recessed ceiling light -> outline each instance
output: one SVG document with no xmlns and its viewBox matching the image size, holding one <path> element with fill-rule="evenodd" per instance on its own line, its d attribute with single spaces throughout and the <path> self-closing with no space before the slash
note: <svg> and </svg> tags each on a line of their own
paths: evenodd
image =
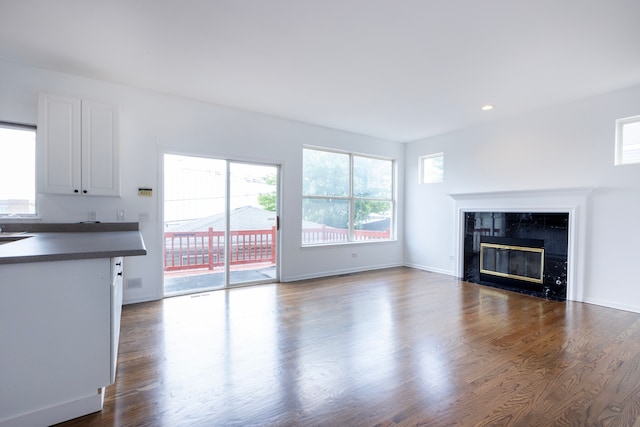
<svg viewBox="0 0 640 427">
<path fill-rule="evenodd" d="M 494 107 L 493 105 L 489 104 L 483 106 L 480 108 L 484 111 L 488 111 L 493 109 Z"/>
</svg>

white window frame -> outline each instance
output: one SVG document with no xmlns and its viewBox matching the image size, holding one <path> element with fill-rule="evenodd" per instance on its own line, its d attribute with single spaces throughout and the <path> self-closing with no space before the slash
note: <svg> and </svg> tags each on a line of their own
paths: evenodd
<svg viewBox="0 0 640 427">
<path fill-rule="evenodd" d="M 302 194 L 302 199 L 345 200 L 349 200 L 349 210 L 348 241 L 344 242 L 326 242 L 320 243 L 316 242 L 310 243 L 301 242 L 302 247 L 351 244 L 362 243 L 388 242 L 395 240 L 396 203 L 396 161 L 391 158 L 359 153 L 350 152 L 314 146 L 304 146 L 302 150 L 311 150 L 348 155 L 349 157 L 349 194 L 346 196 L 328 196 L 308 195 Z M 391 162 L 391 197 L 388 199 L 379 199 L 367 197 L 358 197 L 354 196 L 354 158 L 357 157 L 375 159 L 387 161 Z M 389 202 L 391 206 L 390 231 L 390 235 L 388 239 L 358 240 L 354 238 L 355 222 L 355 203 L 360 200 L 372 200 Z M 304 180 L 304 163 L 302 166 L 302 176 Z"/>
<path fill-rule="evenodd" d="M 37 181 L 37 168 L 36 166 L 38 146 L 37 141 L 37 127 L 34 125 L 0 121 L 0 127 L 6 129 L 12 129 L 26 131 L 32 131 L 34 134 L 34 156 L 32 160 L 34 166 L 33 167 L 34 174 L 33 178 L 34 188 L 34 213 L 12 213 L 0 212 L 0 221 L 14 220 L 39 218 L 38 194 Z M 3 153 L 8 156 L 7 159 L 11 161 L 11 154 Z"/>
<path fill-rule="evenodd" d="M 637 134 L 629 135 L 627 132 L 625 135 L 625 128 L 629 125 L 635 125 L 640 127 L 640 115 L 637 116 L 629 117 L 616 120 L 615 154 L 615 165 L 621 165 L 636 164 L 640 163 L 640 130 Z M 625 148 L 627 152 L 625 154 Z"/>
<path fill-rule="evenodd" d="M 419 157 L 419 184 L 431 184 L 440 183 L 444 182 L 444 152 L 440 152 Z M 427 180 L 425 175 L 428 161 L 437 158 L 441 158 L 443 166 L 441 173 L 437 174 L 436 179 Z"/>
</svg>

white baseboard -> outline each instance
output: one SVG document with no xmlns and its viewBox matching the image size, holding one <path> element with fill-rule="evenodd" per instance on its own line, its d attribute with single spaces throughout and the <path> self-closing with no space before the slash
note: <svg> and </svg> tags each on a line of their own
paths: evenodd
<svg viewBox="0 0 640 427">
<path fill-rule="evenodd" d="M 150 296 L 146 295 L 148 296 L 140 296 L 132 298 L 127 298 L 123 300 L 123 305 L 133 304 L 145 302 L 155 301 L 159 300 L 163 298 L 163 296 Z"/>
<path fill-rule="evenodd" d="M 162 289 L 158 289 L 153 293 L 149 293 L 134 295 L 127 295 L 125 291 L 123 305 L 139 303 L 146 302 L 155 301 L 163 299 L 164 297 Z"/>
<path fill-rule="evenodd" d="M 96 394 L 54 406 L 38 410 L 0 421 L 0 427 L 19 427 L 46 426 L 59 423 L 65 421 L 102 410 L 104 398 L 104 387 L 101 392 Z"/>
<path fill-rule="evenodd" d="M 455 272 L 451 270 L 446 270 L 434 267 L 426 266 L 418 264 L 410 263 L 406 263 L 405 266 L 407 267 L 414 268 L 430 272 L 443 274 L 445 275 L 452 276 L 456 277 L 457 276 Z"/>
<path fill-rule="evenodd" d="M 319 273 L 315 273 L 304 275 L 295 276 L 291 276 L 284 278 L 279 279 L 282 282 L 292 282 L 296 281 L 314 279 L 318 278 L 336 276 L 346 274 L 356 273 L 390 268 L 405 266 L 401 263 L 393 263 L 395 264 L 390 264 L 371 266 L 350 269 L 336 270 Z"/>
<path fill-rule="evenodd" d="M 621 303 L 595 298 L 584 298 L 582 302 L 606 307 L 626 311 L 640 313 L 640 307 L 633 305 L 621 304 Z"/>
</svg>

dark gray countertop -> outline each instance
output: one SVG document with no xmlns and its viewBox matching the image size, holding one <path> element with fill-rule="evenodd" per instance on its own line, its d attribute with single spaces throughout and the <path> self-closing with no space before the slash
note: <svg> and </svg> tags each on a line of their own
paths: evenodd
<svg viewBox="0 0 640 427">
<path fill-rule="evenodd" d="M 121 231 L 102 231 L 98 228 L 87 231 L 77 231 L 29 232 L 24 233 L 19 237 L 30 236 L 19 240 L 0 244 L 0 265 L 5 264 L 26 263 L 48 261 L 58 261 L 80 259 L 107 258 L 123 256 L 135 256 L 146 255 L 146 249 L 141 235 L 136 226 L 135 230 Z M 109 226 L 102 228 L 109 230 Z M 54 230 L 65 228 L 54 228 Z"/>
</svg>

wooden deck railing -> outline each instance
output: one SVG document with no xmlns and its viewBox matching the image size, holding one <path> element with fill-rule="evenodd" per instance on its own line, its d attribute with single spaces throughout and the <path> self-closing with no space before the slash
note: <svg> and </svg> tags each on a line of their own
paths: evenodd
<svg viewBox="0 0 640 427">
<path fill-rule="evenodd" d="M 318 228 L 307 228 L 302 230 L 302 240 L 304 244 L 323 243 L 336 243 L 348 241 L 349 238 L 348 229 L 339 229 L 328 227 L 320 227 Z M 358 241 L 373 240 L 381 240 L 390 238 L 390 228 L 384 231 L 366 230 L 354 230 L 354 240 Z"/>
<path fill-rule="evenodd" d="M 180 232 L 164 232 L 164 267 L 165 271 L 196 269 L 206 268 L 212 270 L 216 267 L 224 267 L 225 257 L 224 232 L 209 228 L 208 231 Z M 276 226 L 269 230 L 250 230 L 230 231 L 229 236 L 231 242 L 230 265 L 236 265 L 254 263 L 276 263 Z"/>
<path fill-rule="evenodd" d="M 195 269 L 207 269 L 212 270 L 217 267 L 223 267 L 225 260 L 224 232 L 210 228 L 206 231 L 180 232 L 164 232 L 164 271 L 171 271 Z M 236 265 L 256 263 L 276 263 L 276 226 L 269 230 L 248 230 L 232 231 L 228 234 L 231 241 L 230 265 Z M 303 229 L 303 240 L 304 244 L 344 242 L 348 240 L 348 230 L 323 227 Z M 357 241 L 390 239 L 390 230 L 382 231 L 354 230 L 354 237 Z"/>
</svg>

